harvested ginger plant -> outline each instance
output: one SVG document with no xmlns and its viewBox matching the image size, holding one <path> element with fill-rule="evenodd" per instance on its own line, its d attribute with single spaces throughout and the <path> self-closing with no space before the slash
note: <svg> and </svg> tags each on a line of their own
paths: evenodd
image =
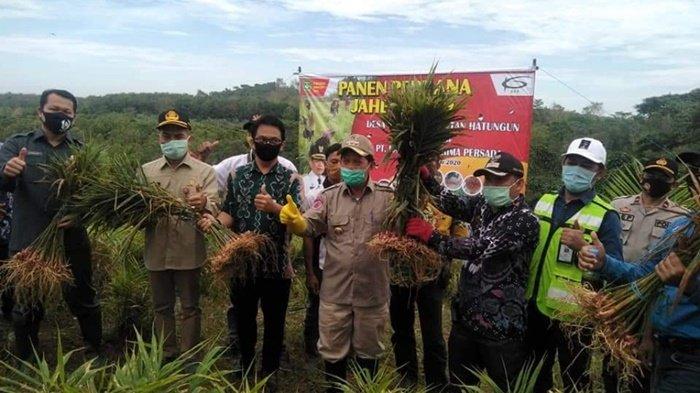
<svg viewBox="0 0 700 393">
<path fill-rule="evenodd" d="M 447 90 L 435 75 L 436 64 L 432 66 L 426 80 L 413 80 L 403 87 L 392 89 L 386 98 L 387 112 L 380 117 L 389 131 L 390 149 L 386 159 L 397 158 L 397 173 L 394 179 L 395 189 L 395 196 L 390 206 L 384 227 L 386 231 L 375 236 L 368 244 L 370 251 L 389 265 L 392 284 L 403 286 L 418 285 L 435 279 L 439 275 L 441 258 L 435 251 L 413 239 L 402 236 L 407 220 L 414 216 L 425 217 L 424 213 L 431 198 L 428 191 L 420 180 L 420 168 L 442 153 L 445 145 L 459 131 L 450 127 L 451 123 L 461 118 L 456 113 L 463 105 L 462 98 L 455 92 Z"/>
<path fill-rule="evenodd" d="M 260 272 L 271 272 L 277 270 L 277 252 L 274 244 L 267 235 L 249 231 L 241 234 L 237 234 L 216 224 L 208 234 L 214 246 L 209 258 L 209 270 L 220 280 L 225 282 L 229 280 L 241 282 L 254 277 Z"/>
</svg>

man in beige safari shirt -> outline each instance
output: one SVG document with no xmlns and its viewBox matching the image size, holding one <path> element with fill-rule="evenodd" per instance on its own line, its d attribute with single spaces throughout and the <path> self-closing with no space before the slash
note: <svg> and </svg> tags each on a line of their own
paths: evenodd
<svg viewBox="0 0 700 393">
<path fill-rule="evenodd" d="M 367 242 L 381 230 L 393 194 L 391 189 L 376 184 L 369 179 L 369 172 L 374 165 L 372 144 L 365 136 L 351 135 L 341 144 L 341 182 L 322 191 L 303 217 L 291 200 L 280 212 L 280 219 L 294 234 L 312 237 L 326 234 L 326 255 L 320 294 L 319 319 L 319 353 L 325 362 L 325 368 L 330 382 L 346 378 L 347 357 L 353 352 L 359 366 L 376 374 L 378 358 L 383 351 L 382 338 L 388 319 L 389 281 L 387 265 L 374 258 L 367 249 Z"/>
<path fill-rule="evenodd" d="M 196 228 L 195 223 L 172 218 L 162 220 L 146 228 L 145 261 L 149 274 L 154 305 L 154 328 L 157 334 L 165 336 L 164 349 L 166 359 L 172 359 L 178 355 L 176 336 L 174 310 L 177 292 L 180 296 L 182 327 L 181 336 L 182 340 L 181 347 L 183 352 L 195 347 L 200 340 L 201 312 L 199 305 L 199 281 L 201 268 L 206 258 L 205 238 Z M 163 154 L 161 158 L 143 165 L 143 173 L 148 181 L 158 183 L 175 196 L 183 199 L 195 209 L 215 213 L 218 194 L 216 175 L 212 167 L 191 157 L 188 152 L 188 142 L 191 136 L 191 125 L 187 116 L 175 110 L 169 110 L 160 114 L 158 120 L 158 140 Z"/>
</svg>

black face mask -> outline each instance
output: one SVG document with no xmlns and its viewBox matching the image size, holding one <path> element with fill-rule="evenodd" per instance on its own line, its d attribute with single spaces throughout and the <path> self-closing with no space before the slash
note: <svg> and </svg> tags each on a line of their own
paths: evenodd
<svg viewBox="0 0 700 393">
<path fill-rule="evenodd" d="M 61 135 L 68 131 L 72 127 L 73 123 L 73 118 L 61 112 L 48 112 L 42 111 L 44 118 L 44 124 L 46 128 L 55 134 Z"/>
<path fill-rule="evenodd" d="M 257 143 L 257 141 L 254 145 L 255 149 L 255 153 L 257 157 L 264 161 L 271 161 L 278 157 L 282 145 L 270 145 L 262 143 Z"/>
<path fill-rule="evenodd" d="M 667 194 L 671 190 L 672 184 L 662 179 L 654 178 L 643 178 L 641 184 L 644 190 L 653 198 L 659 198 Z"/>
</svg>

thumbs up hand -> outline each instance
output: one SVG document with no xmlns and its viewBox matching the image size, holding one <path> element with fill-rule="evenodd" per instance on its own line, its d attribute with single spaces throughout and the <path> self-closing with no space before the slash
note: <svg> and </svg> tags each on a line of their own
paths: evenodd
<svg viewBox="0 0 700 393">
<path fill-rule="evenodd" d="M 282 206 L 275 202 L 271 195 L 269 195 L 264 184 L 260 187 L 260 192 L 256 196 L 254 200 L 254 204 L 257 209 L 264 212 L 269 213 L 278 214 L 282 208 Z"/>
<path fill-rule="evenodd" d="M 579 251 L 588 244 L 583 237 L 584 233 L 580 225 L 576 219 L 572 228 L 563 228 L 561 238 L 561 243 L 577 251 Z"/>
<path fill-rule="evenodd" d="M 591 233 L 592 242 L 590 245 L 584 246 L 579 254 L 578 261 L 579 268 L 583 270 L 595 271 L 600 269 L 604 266 L 606 253 L 605 249 L 598 237 L 596 231 Z"/>
<path fill-rule="evenodd" d="M 22 148 L 20 151 L 18 156 L 11 159 L 7 162 L 3 170 L 3 175 L 7 178 L 14 178 L 20 175 L 24 170 L 26 166 L 26 157 L 28 152 L 26 148 Z"/>
<path fill-rule="evenodd" d="M 280 222 L 288 227 L 292 233 L 302 236 L 307 228 L 307 224 L 298 207 L 289 194 L 286 198 L 287 203 L 284 205 L 279 213 Z"/>
</svg>

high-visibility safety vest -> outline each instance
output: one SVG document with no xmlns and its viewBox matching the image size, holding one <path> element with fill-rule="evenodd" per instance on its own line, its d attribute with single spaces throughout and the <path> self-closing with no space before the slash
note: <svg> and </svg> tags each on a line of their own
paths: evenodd
<svg viewBox="0 0 700 393">
<path fill-rule="evenodd" d="M 530 265 L 530 272 L 526 295 L 529 300 L 535 295 L 536 305 L 540 312 L 553 319 L 567 319 L 566 314 L 575 310 L 578 306 L 571 292 L 571 288 L 581 284 L 585 274 L 578 266 L 576 252 L 560 242 L 563 228 L 573 228 L 576 221 L 584 232 L 584 240 L 591 242 L 590 233 L 599 230 L 606 213 L 615 209 L 597 196 L 559 227 L 552 227 L 552 218 L 556 194 L 544 194 L 535 205 L 534 214 L 538 217 L 540 229 L 539 240 Z"/>
</svg>

